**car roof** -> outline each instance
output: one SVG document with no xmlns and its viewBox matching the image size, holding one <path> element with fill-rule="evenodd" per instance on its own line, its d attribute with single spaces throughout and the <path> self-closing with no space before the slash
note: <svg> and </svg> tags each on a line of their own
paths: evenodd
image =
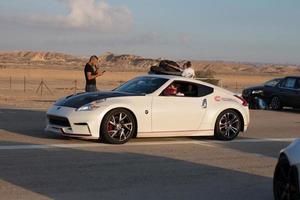
<svg viewBox="0 0 300 200">
<path fill-rule="evenodd" d="M 159 78 L 174 79 L 179 79 L 192 80 L 181 76 L 171 75 L 165 75 L 151 74 L 147 74 L 145 75 L 140 76 L 143 77 L 155 77 Z"/>
<path fill-rule="evenodd" d="M 189 78 L 184 77 L 180 76 L 170 75 L 165 75 L 149 74 L 145 74 L 147 75 L 143 75 L 139 77 L 151 77 L 164 78 L 169 80 L 184 81 L 193 83 L 200 84 L 215 88 L 220 88 L 217 86 L 200 80 Z"/>
<path fill-rule="evenodd" d="M 284 78 L 300 78 L 300 76 L 287 76 Z"/>
<path fill-rule="evenodd" d="M 180 76 L 172 75 L 161 75 L 153 74 L 149 74 L 147 75 L 143 75 L 139 77 L 152 77 L 163 78 L 171 80 L 176 80 L 183 81 L 199 83 L 203 83 L 203 81 L 198 80 L 196 79 L 188 78 Z M 208 83 L 206 83 L 204 82 L 206 84 Z"/>
</svg>

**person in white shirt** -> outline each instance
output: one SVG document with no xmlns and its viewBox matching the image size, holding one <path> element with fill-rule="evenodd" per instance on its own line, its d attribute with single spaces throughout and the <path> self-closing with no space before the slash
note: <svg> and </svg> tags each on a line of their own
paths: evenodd
<svg viewBox="0 0 300 200">
<path fill-rule="evenodd" d="M 184 66 L 184 70 L 183 71 L 182 76 L 188 78 L 194 78 L 195 76 L 195 72 L 193 68 L 192 69 L 192 65 L 190 61 L 189 61 L 182 66 Z"/>
</svg>

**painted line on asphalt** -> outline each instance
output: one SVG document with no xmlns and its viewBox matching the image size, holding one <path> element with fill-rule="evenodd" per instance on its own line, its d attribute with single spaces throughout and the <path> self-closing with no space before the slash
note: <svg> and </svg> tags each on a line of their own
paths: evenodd
<svg viewBox="0 0 300 200">
<path fill-rule="evenodd" d="M 232 141 L 228 141 L 228 143 L 254 143 L 271 142 L 291 142 L 297 139 L 298 138 L 255 138 L 251 139 L 237 139 Z M 216 143 L 223 143 L 225 142 L 219 141 L 213 141 Z"/>
<path fill-rule="evenodd" d="M 10 145 L 6 145 L 0 146 L 0 150 L 26 150 L 41 149 L 62 148 L 83 148 L 104 147 L 117 147 L 117 145 L 104 144 L 98 143 L 85 143 L 83 144 L 32 144 Z M 213 147 L 215 146 L 207 143 L 208 142 L 188 141 L 163 141 L 161 142 L 133 142 L 121 145 L 118 146 L 120 147 L 133 146 L 144 146 L 165 145 L 178 145 L 191 144 L 195 144 L 209 147 Z"/>
<path fill-rule="evenodd" d="M 295 138 L 263 138 L 261 139 L 239 139 L 232 141 L 227 142 L 217 141 L 203 140 L 205 141 L 196 141 L 192 140 L 186 141 L 164 141 L 150 142 L 152 141 L 146 142 L 132 142 L 122 145 L 118 146 L 120 147 L 133 146 L 144 146 L 167 145 L 178 145 L 191 144 L 203 146 L 213 148 L 217 147 L 217 144 L 236 143 L 252 143 L 275 142 L 291 142 L 295 140 Z M 81 148 L 104 147 L 116 147 L 116 145 L 105 144 L 95 143 L 82 143 L 78 144 L 31 144 L 9 145 L 0 145 L 0 150 L 28 150 L 41 149 L 62 148 Z"/>
<path fill-rule="evenodd" d="M 210 147 L 214 147 L 216 146 L 212 143 L 208 141 L 200 141 L 188 140 L 186 141 L 158 141 L 154 142 L 148 141 L 150 142 L 135 142 L 124 144 L 124 146 L 145 146 L 162 145 L 178 145 L 191 144 L 195 144 Z"/>
<path fill-rule="evenodd" d="M 24 107 L 18 108 L 19 107 L 15 107 L 3 106 L 5 107 L 0 106 L 0 110 L 3 110 L 0 112 L 4 113 L 5 112 L 9 112 L 9 110 L 13 111 L 11 110 L 20 111 L 20 110 L 27 111 L 40 111 L 44 112 L 48 111 L 42 108 L 33 108 L 27 107 L 29 108 Z"/>
<path fill-rule="evenodd" d="M 60 148 L 79 148 L 92 147 L 96 147 L 105 146 L 105 144 L 52 144 L 38 145 L 40 144 L 34 145 L 36 144 L 30 145 L 25 145 L 21 144 L 23 145 L 10 145 L 0 146 L 0 150 L 26 150 L 43 149 Z"/>
</svg>

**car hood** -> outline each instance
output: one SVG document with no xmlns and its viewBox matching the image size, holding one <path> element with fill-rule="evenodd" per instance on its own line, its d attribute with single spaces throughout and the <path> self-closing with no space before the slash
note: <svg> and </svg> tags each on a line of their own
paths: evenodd
<svg viewBox="0 0 300 200">
<path fill-rule="evenodd" d="M 254 86 L 245 88 L 245 90 L 252 90 L 250 91 L 256 90 L 260 90 L 264 89 L 264 85 L 256 85 L 258 86 Z"/>
<path fill-rule="evenodd" d="M 145 94 L 137 94 L 120 92 L 111 91 L 107 92 L 102 92 L 82 93 L 69 96 L 63 99 L 59 100 L 54 104 L 57 106 L 61 106 L 75 108 L 79 108 L 85 105 L 94 101 L 103 99 L 119 97 L 134 96 L 145 96 Z"/>
</svg>

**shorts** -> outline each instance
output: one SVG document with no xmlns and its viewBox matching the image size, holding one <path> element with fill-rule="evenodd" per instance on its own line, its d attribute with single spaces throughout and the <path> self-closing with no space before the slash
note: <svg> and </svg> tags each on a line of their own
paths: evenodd
<svg viewBox="0 0 300 200">
<path fill-rule="evenodd" d="M 87 92 L 97 92 L 98 91 L 96 85 L 86 85 L 85 90 Z"/>
</svg>

